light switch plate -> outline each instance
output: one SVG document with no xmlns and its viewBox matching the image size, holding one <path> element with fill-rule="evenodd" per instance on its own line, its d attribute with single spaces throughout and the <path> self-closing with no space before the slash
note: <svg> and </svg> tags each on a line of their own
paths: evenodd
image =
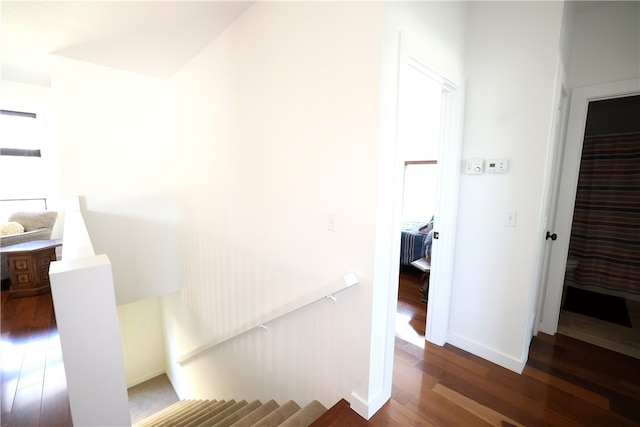
<svg viewBox="0 0 640 427">
<path fill-rule="evenodd" d="M 517 215 L 517 211 L 513 210 L 510 210 L 505 212 L 504 223 L 505 226 L 514 227 L 516 226 Z"/>
</svg>

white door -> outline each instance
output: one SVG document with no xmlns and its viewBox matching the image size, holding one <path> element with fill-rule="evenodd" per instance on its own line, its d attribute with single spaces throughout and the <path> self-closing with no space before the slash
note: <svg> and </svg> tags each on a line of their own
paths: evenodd
<svg viewBox="0 0 640 427">
<path fill-rule="evenodd" d="M 556 228 L 555 225 L 561 174 L 561 166 L 564 153 L 568 104 L 568 94 L 564 86 L 561 83 L 560 96 L 556 113 L 554 128 L 554 140 L 552 149 L 550 151 L 549 163 L 551 167 L 548 173 L 549 177 L 548 192 L 549 196 L 546 202 L 544 223 L 545 225 L 543 232 L 546 234 L 544 244 L 542 266 L 540 277 L 541 287 L 538 293 L 537 308 L 532 328 L 532 335 L 537 335 L 540 322 L 544 309 L 544 300 L 551 256 L 552 246 L 557 238 Z M 564 80 L 560 75 L 560 80 Z"/>
<path fill-rule="evenodd" d="M 555 228 L 552 232 L 557 233 L 557 239 L 552 245 L 546 287 L 544 293 L 544 302 L 539 325 L 539 331 L 552 335 L 556 333 L 558 324 L 571 227 L 574 207 L 587 112 L 589 102 L 599 100 L 631 95 L 640 93 L 640 79 L 632 79 L 617 82 L 574 88 L 572 92 L 564 156 L 562 160 L 562 171 L 557 205 Z"/>
<path fill-rule="evenodd" d="M 432 265 L 428 301 L 426 339 L 434 344 L 441 345 L 445 343 L 447 334 L 450 303 L 455 235 L 457 216 L 459 180 L 460 180 L 463 109 L 464 96 L 463 87 L 463 80 L 460 76 L 448 74 L 434 68 L 428 59 L 422 55 L 429 50 L 423 48 L 404 34 L 401 41 L 399 73 L 398 122 L 398 139 L 402 134 L 402 114 L 407 113 L 406 104 L 415 100 L 411 93 L 412 88 L 410 83 L 417 70 L 421 78 L 428 79 L 440 88 L 440 129 L 437 144 L 437 156 L 438 168 L 435 188 L 431 189 L 435 192 L 435 231 L 439 236 L 432 246 Z M 402 141 L 398 140 L 397 168 L 404 168 Z M 407 77 L 412 74 L 412 78 Z"/>
</svg>

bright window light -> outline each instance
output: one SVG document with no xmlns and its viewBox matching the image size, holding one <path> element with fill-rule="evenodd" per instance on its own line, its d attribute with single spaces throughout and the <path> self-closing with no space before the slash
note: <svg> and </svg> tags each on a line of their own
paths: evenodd
<svg viewBox="0 0 640 427">
<path fill-rule="evenodd" d="M 417 162 L 409 162 L 405 163 L 404 178 L 403 211 L 403 222 L 411 221 L 424 222 L 428 222 L 434 213 L 435 207 L 435 196 L 437 169 L 437 165 L 435 161 L 421 161 Z"/>
</svg>

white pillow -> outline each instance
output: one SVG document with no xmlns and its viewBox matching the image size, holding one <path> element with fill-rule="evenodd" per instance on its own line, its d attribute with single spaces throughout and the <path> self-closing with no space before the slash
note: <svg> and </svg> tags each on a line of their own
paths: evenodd
<svg viewBox="0 0 640 427">
<path fill-rule="evenodd" d="M 19 234 L 24 232 L 24 228 L 20 223 L 13 221 L 11 222 L 1 223 L 0 226 L 0 236 Z"/>
</svg>

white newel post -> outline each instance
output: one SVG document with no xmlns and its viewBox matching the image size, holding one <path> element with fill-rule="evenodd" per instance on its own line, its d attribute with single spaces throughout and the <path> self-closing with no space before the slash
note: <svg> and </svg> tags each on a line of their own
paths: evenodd
<svg viewBox="0 0 640 427">
<path fill-rule="evenodd" d="M 73 423 L 76 426 L 131 426 L 130 415 L 112 274 L 111 264 L 106 254 L 53 262 L 50 267 L 50 279 L 56 319 L 59 332 Z"/>
</svg>

